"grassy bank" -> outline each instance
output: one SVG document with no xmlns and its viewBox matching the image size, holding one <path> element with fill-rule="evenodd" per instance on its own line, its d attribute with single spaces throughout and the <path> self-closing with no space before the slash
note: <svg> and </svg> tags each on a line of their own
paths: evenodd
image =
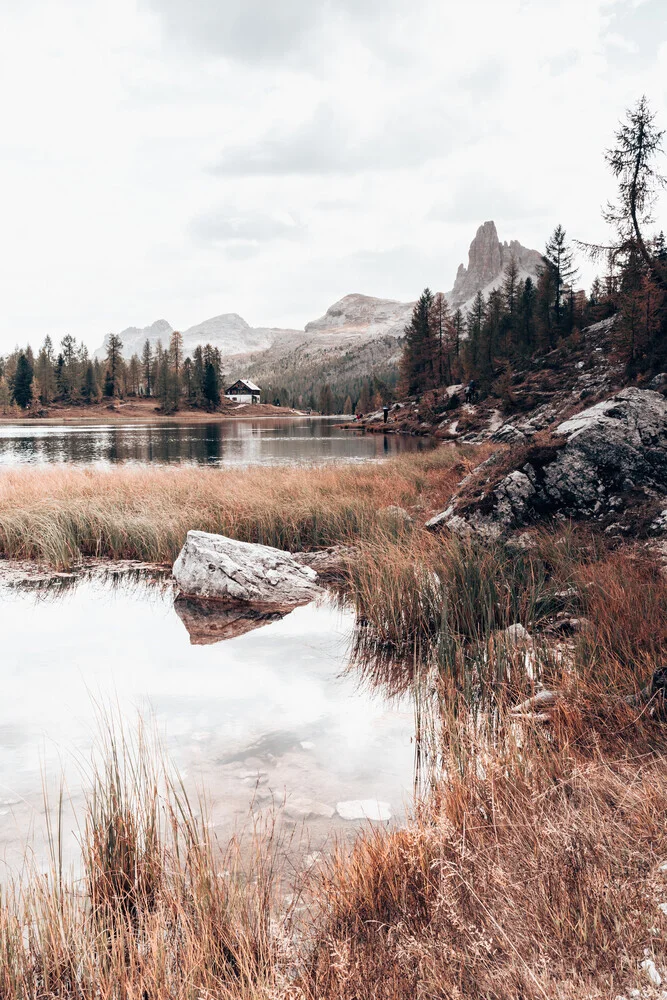
<svg viewBox="0 0 667 1000">
<path fill-rule="evenodd" d="M 295 551 L 371 538 L 388 526 L 382 507 L 398 503 L 418 515 L 443 504 L 478 454 L 445 447 L 427 455 L 408 455 L 385 462 L 317 467 L 252 467 L 240 470 L 153 467 L 147 468 L 117 467 L 106 471 L 60 467 L 10 470 L 0 473 L 0 557 L 42 560 L 57 568 L 70 568 L 84 555 L 171 563 L 179 551 L 189 529 L 205 530 Z"/>
</svg>

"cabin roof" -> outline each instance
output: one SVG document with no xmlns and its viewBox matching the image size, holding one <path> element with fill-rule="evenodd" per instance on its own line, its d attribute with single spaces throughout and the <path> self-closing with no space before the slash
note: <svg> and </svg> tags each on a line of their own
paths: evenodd
<svg viewBox="0 0 667 1000">
<path fill-rule="evenodd" d="M 245 387 L 252 392 L 261 392 L 261 389 L 251 381 L 244 379 L 238 379 L 233 385 L 229 387 L 226 391 L 228 393 L 234 390 L 235 386 L 241 385 Z"/>
</svg>

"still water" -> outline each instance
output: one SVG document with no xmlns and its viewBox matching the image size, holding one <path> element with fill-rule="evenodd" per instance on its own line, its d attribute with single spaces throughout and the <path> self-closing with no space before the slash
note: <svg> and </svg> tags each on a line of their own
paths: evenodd
<svg viewBox="0 0 667 1000">
<path fill-rule="evenodd" d="M 216 833 L 224 838 L 247 823 L 250 816 L 270 810 L 296 829 L 308 825 L 308 850 L 355 829 L 355 819 L 346 816 L 350 800 L 380 803 L 382 819 L 400 817 L 411 798 L 414 720 L 409 701 L 389 698 L 362 685 L 347 668 L 353 617 L 326 598 L 239 636 L 218 642 L 188 630 L 188 615 L 177 605 L 171 581 L 153 583 L 94 576 L 42 590 L 3 585 L 0 589 L 0 632 L 2 636 L 0 720 L 0 883 L 6 870 L 15 870 L 31 831 L 37 857 L 46 866 L 43 784 L 55 804 L 63 776 L 65 781 L 65 854 L 76 860 L 76 816 L 82 814 L 85 764 L 98 737 L 100 708 L 112 705 L 130 730 L 136 725 L 137 713 L 154 720 L 169 754 L 192 787 L 205 788 Z"/>
<path fill-rule="evenodd" d="M 86 425 L 52 425 L 22 424 L 0 425 L 0 466 L 32 465 L 64 462 L 80 464 L 105 465 L 121 462 L 148 464 L 190 463 L 216 466 L 232 465 L 328 462 L 342 460 L 366 460 L 391 456 L 403 451 L 425 450 L 434 446 L 431 439 L 391 435 L 357 433 L 340 427 L 341 418 L 297 417 L 223 420 L 204 424 L 185 423 Z"/>
</svg>

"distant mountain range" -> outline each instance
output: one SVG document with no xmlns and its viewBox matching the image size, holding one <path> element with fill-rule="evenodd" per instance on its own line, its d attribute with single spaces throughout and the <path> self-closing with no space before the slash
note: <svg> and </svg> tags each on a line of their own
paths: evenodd
<svg viewBox="0 0 667 1000">
<path fill-rule="evenodd" d="M 238 314 L 232 313 L 217 316 L 182 331 L 185 355 L 191 354 L 197 345 L 209 343 L 221 350 L 231 377 L 248 376 L 258 383 L 287 384 L 299 375 L 299 381 L 332 382 L 368 375 L 395 366 L 400 352 L 400 339 L 410 319 L 414 304 L 353 293 L 346 296 L 328 308 L 322 317 L 306 324 L 304 330 L 252 327 Z M 494 221 L 488 221 L 480 226 L 469 247 L 468 264 L 459 266 L 453 288 L 446 295 L 452 307 L 466 311 L 479 289 L 486 295 L 502 283 L 505 266 L 512 255 L 517 261 L 520 278 L 537 277 L 543 256 L 516 241 L 500 243 Z M 140 354 L 147 338 L 153 347 L 160 341 L 166 347 L 174 328 L 162 318 L 145 328 L 130 327 L 120 332 L 124 355 Z M 108 335 L 94 355 L 101 358 L 106 354 Z"/>
</svg>

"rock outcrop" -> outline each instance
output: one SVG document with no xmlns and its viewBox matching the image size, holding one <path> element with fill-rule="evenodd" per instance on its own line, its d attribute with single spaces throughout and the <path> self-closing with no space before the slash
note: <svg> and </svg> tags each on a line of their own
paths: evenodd
<svg viewBox="0 0 667 1000">
<path fill-rule="evenodd" d="M 223 536 L 200 531 L 189 531 L 184 545 L 173 567 L 173 575 L 183 596 L 248 605 L 267 610 L 286 610 L 314 599 L 321 593 L 315 571 L 301 563 L 289 553 L 268 546 L 243 542 Z"/>
<path fill-rule="evenodd" d="M 601 522 L 609 534 L 637 531 L 639 518 L 646 520 L 646 531 L 660 524 L 659 512 L 664 508 L 667 491 L 667 399 L 657 392 L 630 387 L 560 423 L 547 443 L 518 448 L 499 470 L 498 460 L 492 459 L 470 476 L 471 481 L 448 509 L 430 520 L 426 526 L 434 530 L 445 528 L 459 533 L 471 531 L 494 535 L 532 523 L 540 518 L 552 516 L 591 519 Z"/>
<path fill-rule="evenodd" d="M 468 267 L 459 266 L 453 289 L 447 296 L 453 308 L 464 307 L 481 290 L 486 295 L 502 282 L 504 269 L 511 257 L 515 258 L 521 278 L 531 277 L 535 280 L 543 260 L 542 255 L 537 251 L 526 248 L 518 241 L 500 243 L 494 221 L 488 221 L 479 227 L 469 249 Z"/>
</svg>

